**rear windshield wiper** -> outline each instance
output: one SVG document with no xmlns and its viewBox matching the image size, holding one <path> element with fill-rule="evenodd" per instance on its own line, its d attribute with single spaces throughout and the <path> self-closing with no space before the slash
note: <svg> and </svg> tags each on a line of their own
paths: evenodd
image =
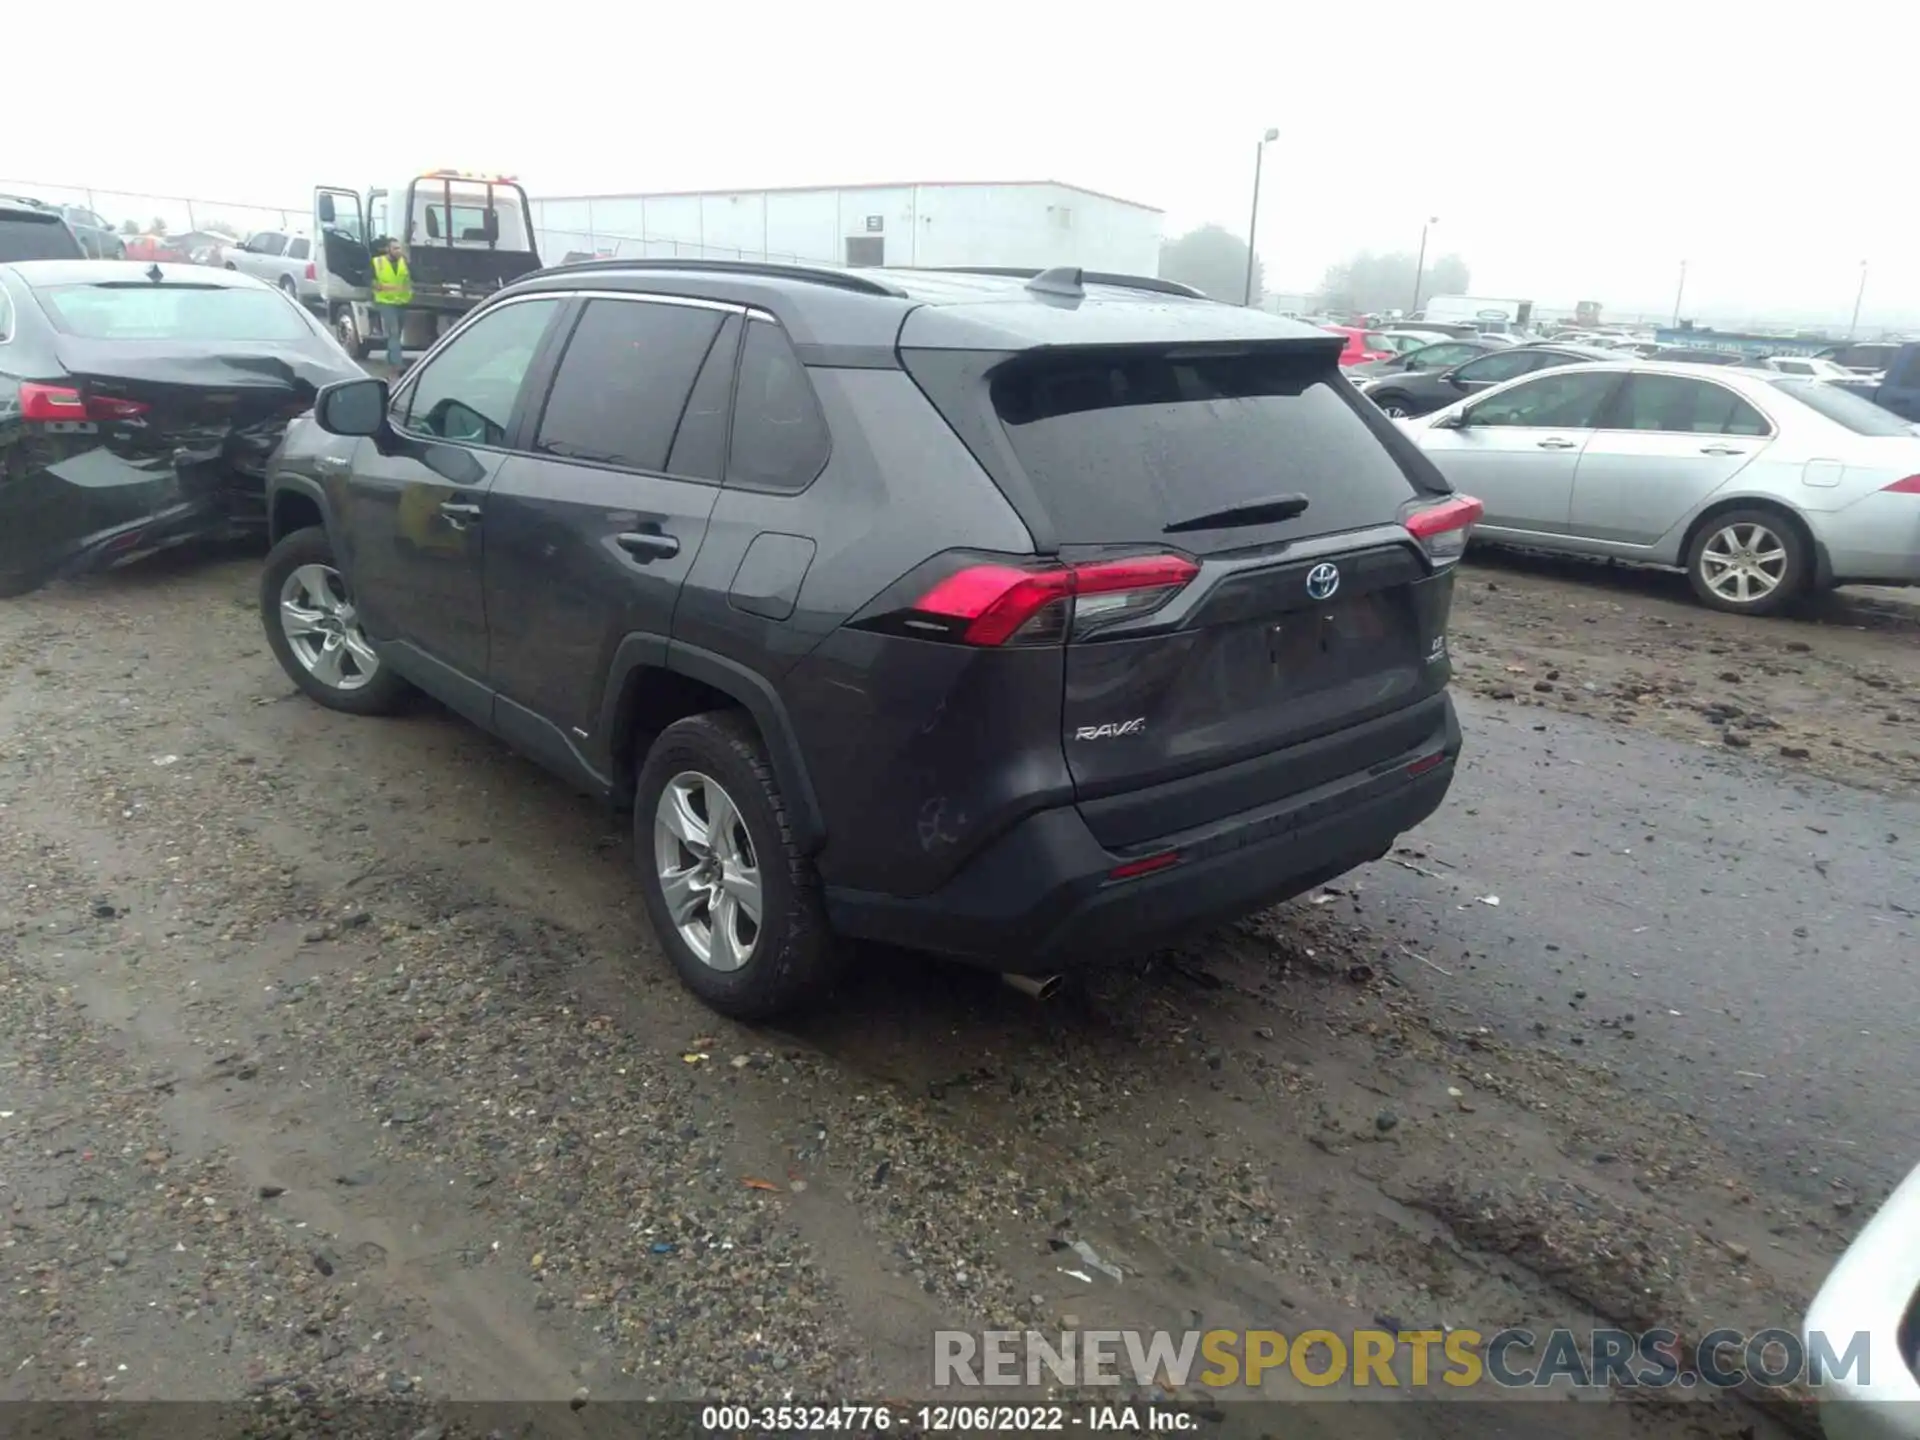
<svg viewBox="0 0 1920 1440">
<path fill-rule="evenodd" d="M 1170 534 L 1212 529 L 1275 523 L 1296 518 L 1309 508 L 1310 500 L 1305 494 L 1290 494 L 1247 502 L 1168 524 L 1162 533 Z"/>
</svg>

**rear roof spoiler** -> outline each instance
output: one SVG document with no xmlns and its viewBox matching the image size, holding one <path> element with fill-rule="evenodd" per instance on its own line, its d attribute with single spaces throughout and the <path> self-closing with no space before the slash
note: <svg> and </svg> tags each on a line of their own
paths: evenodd
<svg viewBox="0 0 1920 1440">
<path fill-rule="evenodd" d="M 1083 297 L 1085 284 L 1103 285 L 1202 300 L 1213 298 L 1196 288 L 1168 279 L 1115 272 L 1088 271 L 1079 267 L 1063 266 L 1041 269 L 1021 267 L 969 266 L 944 266 L 940 267 L 919 267 L 938 273 L 966 274 L 1021 279 L 1028 281 L 1026 288 L 1037 293 Z"/>
</svg>

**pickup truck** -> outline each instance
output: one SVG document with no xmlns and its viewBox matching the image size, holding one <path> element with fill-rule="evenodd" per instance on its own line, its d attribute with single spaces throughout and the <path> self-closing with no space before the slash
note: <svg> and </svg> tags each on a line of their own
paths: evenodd
<svg viewBox="0 0 1920 1440">
<path fill-rule="evenodd" d="M 237 246 L 227 248 L 223 253 L 224 268 L 247 274 L 277 287 L 304 304 L 317 306 L 322 296 L 322 286 L 315 266 L 310 238 L 302 234 L 270 230 L 253 233 Z"/>
<path fill-rule="evenodd" d="M 1920 423 L 1920 342 L 1905 342 L 1887 358 L 1886 369 L 1878 375 L 1862 375 L 1846 380 L 1833 380 L 1828 382 L 1857 393 L 1909 421 Z"/>
</svg>

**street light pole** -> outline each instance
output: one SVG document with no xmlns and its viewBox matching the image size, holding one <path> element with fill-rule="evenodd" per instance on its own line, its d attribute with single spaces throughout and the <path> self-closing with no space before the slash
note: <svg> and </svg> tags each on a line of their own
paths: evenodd
<svg viewBox="0 0 1920 1440">
<path fill-rule="evenodd" d="M 1868 261 L 1863 259 L 1860 263 L 1860 276 L 1855 305 L 1848 329 L 1848 339 L 1853 340 L 1857 328 L 1868 272 Z"/>
<path fill-rule="evenodd" d="M 1408 314 L 1410 318 L 1419 312 L 1421 286 L 1424 269 L 1424 256 L 1430 227 L 1438 223 L 1438 217 L 1430 217 L 1423 227 L 1414 278 L 1413 297 Z"/>
<path fill-rule="evenodd" d="M 1686 282 L 1687 270 L 1687 261 L 1683 259 L 1680 263 L 1678 288 L 1676 296 L 1673 318 L 1673 327 L 1678 329 Z"/>
<path fill-rule="evenodd" d="M 1244 305 L 1251 306 L 1253 302 L 1253 293 L 1255 257 L 1262 163 L 1266 144 L 1278 138 L 1278 129 L 1269 127 L 1256 148 L 1256 158 L 1252 194 L 1252 206 L 1249 225 L 1248 250 L 1243 301 Z"/>
</svg>

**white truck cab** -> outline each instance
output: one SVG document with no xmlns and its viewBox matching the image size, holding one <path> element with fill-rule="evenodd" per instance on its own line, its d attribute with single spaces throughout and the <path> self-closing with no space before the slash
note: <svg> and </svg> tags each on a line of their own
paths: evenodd
<svg viewBox="0 0 1920 1440">
<path fill-rule="evenodd" d="M 381 340 L 381 308 L 372 304 L 372 255 L 398 238 L 408 263 L 414 297 L 407 308 L 405 344 L 415 349 L 429 346 L 456 320 L 503 286 L 541 268 L 526 191 L 511 177 L 440 169 L 409 177 L 390 187 L 359 191 L 339 186 L 318 186 L 314 193 L 314 233 L 322 238 L 315 252 L 322 308 L 340 341 L 357 358 L 365 358 Z"/>
</svg>

